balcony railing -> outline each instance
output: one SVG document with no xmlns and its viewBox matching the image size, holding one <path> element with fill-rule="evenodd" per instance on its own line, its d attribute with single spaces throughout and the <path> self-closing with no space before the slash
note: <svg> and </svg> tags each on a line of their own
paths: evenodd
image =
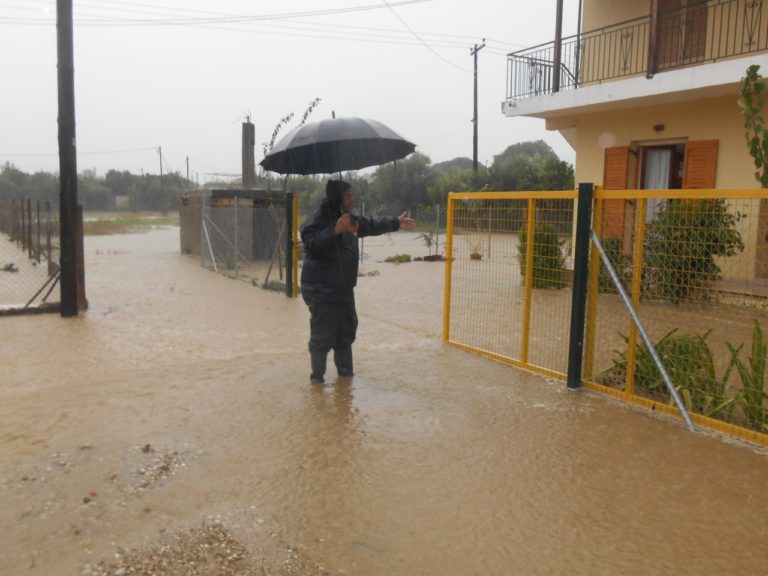
<svg viewBox="0 0 768 576">
<path fill-rule="evenodd" d="M 689 1 L 688 6 L 678 10 L 662 13 L 657 24 L 657 38 L 655 48 L 651 54 L 651 17 L 646 16 L 562 39 L 560 49 L 560 69 L 555 71 L 555 41 L 509 54 L 507 73 L 507 99 L 522 99 L 555 91 L 554 75 L 558 74 L 559 90 L 567 90 L 594 83 L 643 74 L 650 76 L 660 71 L 690 66 L 755 52 L 768 50 L 768 11 L 764 7 L 765 0 L 715 0 L 696 2 Z"/>
</svg>

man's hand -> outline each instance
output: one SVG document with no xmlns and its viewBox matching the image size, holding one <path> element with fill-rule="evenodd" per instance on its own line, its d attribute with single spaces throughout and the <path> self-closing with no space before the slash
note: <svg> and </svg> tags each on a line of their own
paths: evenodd
<svg viewBox="0 0 768 576">
<path fill-rule="evenodd" d="M 358 229 L 358 223 L 352 221 L 349 213 L 345 212 L 341 216 L 336 222 L 334 231 L 336 235 L 340 235 L 344 232 L 348 232 L 352 234 L 356 234 Z"/>
<path fill-rule="evenodd" d="M 413 218 L 408 217 L 407 212 L 403 212 L 399 217 L 400 227 L 401 230 L 411 231 L 415 228 L 416 222 Z"/>
</svg>

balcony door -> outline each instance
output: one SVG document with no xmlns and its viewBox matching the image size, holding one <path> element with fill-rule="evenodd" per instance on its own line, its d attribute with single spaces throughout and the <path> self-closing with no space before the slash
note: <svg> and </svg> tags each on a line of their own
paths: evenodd
<svg viewBox="0 0 768 576">
<path fill-rule="evenodd" d="M 682 189 L 684 152 L 686 147 L 682 144 L 678 144 L 659 146 L 647 146 L 641 148 L 640 189 L 650 190 L 659 189 Z M 654 216 L 657 207 L 663 202 L 658 199 L 648 199 L 646 205 L 646 221 L 650 221 Z"/>
<path fill-rule="evenodd" d="M 632 147 L 626 146 L 605 149 L 603 185 L 604 190 L 647 189 L 704 189 L 716 187 L 716 172 L 718 149 L 718 140 L 657 144 L 643 144 Z M 603 200 L 603 214 L 600 230 L 603 237 L 622 237 L 625 250 L 630 250 L 634 218 L 634 208 L 624 199 Z M 649 200 L 646 205 L 646 220 L 651 219 L 658 205 L 657 201 Z M 765 239 L 768 244 L 768 232 Z"/>
<path fill-rule="evenodd" d="M 704 60 L 706 43 L 708 11 L 707 0 L 660 0 L 659 31 L 657 53 L 658 70 L 670 69 Z"/>
</svg>

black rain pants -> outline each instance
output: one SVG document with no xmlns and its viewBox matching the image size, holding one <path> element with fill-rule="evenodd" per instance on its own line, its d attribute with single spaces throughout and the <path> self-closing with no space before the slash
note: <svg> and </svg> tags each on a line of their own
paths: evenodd
<svg viewBox="0 0 768 576">
<path fill-rule="evenodd" d="M 339 351 L 349 348 L 355 340 L 358 323 L 355 305 L 354 293 L 344 302 L 326 302 L 313 298 L 305 299 L 310 311 L 310 337 L 308 346 L 310 354 L 327 354 L 331 349 Z"/>
</svg>

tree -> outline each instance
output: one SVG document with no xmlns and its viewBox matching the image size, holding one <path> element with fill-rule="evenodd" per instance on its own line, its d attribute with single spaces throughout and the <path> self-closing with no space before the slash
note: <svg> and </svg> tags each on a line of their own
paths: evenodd
<svg viewBox="0 0 768 576">
<path fill-rule="evenodd" d="M 496 156 L 490 170 L 490 185 L 493 190 L 555 190 L 574 189 L 574 175 L 573 168 L 569 163 L 560 160 L 551 148 L 542 140 L 511 145 L 502 153 Z"/>
<path fill-rule="evenodd" d="M 768 187 L 768 132 L 765 127 L 762 112 L 765 107 L 765 91 L 766 87 L 763 79 L 759 73 L 760 65 L 752 65 L 747 70 L 746 76 L 742 80 L 742 85 L 740 97 L 737 102 L 742 111 L 742 115 L 746 131 L 745 135 L 749 153 L 753 158 L 756 171 L 754 175 L 763 188 Z"/>
<path fill-rule="evenodd" d="M 423 154 L 417 152 L 405 159 L 392 164 L 387 164 L 376 169 L 370 187 L 370 201 L 377 211 L 399 213 L 407 209 L 414 209 L 429 202 L 427 189 L 433 178 L 433 174 L 430 168 L 430 159 Z"/>
<path fill-rule="evenodd" d="M 744 243 L 736 225 L 745 215 L 739 213 L 731 214 L 724 199 L 692 201 L 669 200 L 658 208 L 652 221 L 647 225 L 643 280 L 649 292 L 663 299 L 676 303 L 684 301 L 697 294 L 706 296 L 712 283 L 721 277 L 721 270 L 714 259 L 733 256 L 744 250 Z"/>
<path fill-rule="evenodd" d="M 475 191 L 483 189 L 488 183 L 488 170 L 483 166 L 479 166 L 478 172 L 474 172 L 471 167 L 471 159 L 469 168 L 460 168 L 456 167 L 445 170 L 437 170 L 431 182 L 427 188 L 427 195 L 430 203 L 435 204 L 445 204 L 449 192 L 460 192 Z"/>
</svg>

